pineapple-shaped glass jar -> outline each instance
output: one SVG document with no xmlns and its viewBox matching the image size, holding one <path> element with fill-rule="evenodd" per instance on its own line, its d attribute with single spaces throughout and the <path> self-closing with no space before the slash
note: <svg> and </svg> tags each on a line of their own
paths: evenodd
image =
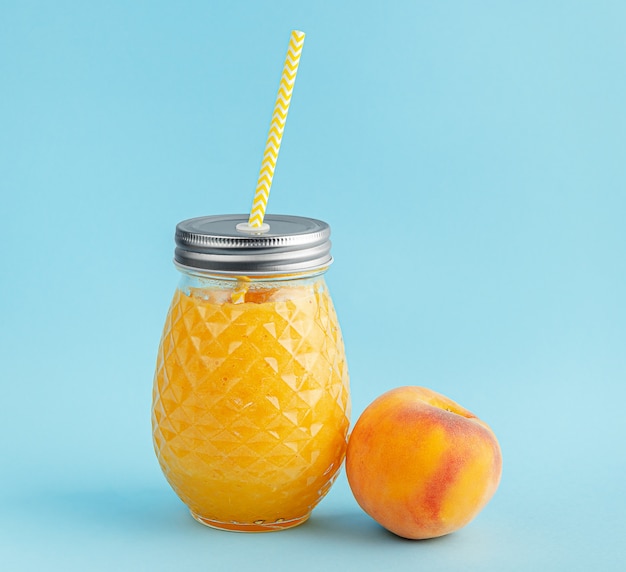
<svg viewBox="0 0 626 572">
<path fill-rule="evenodd" d="M 158 352 L 153 394 L 152 421 L 155 451 L 167 480 L 198 521 L 216 528 L 240 531 L 280 530 L 303 523 L 333 483 L 345 455 L 350 405 L 348 373 L 340 326 L 323 276 L 331 261 L 328 224 L 309 218 L 268 215 L 269 231 L 254 233 L 238 230 L 247 219 L 243 214 L 194 218 L 177 224 L 175 262 L 182 275 L 170 306 Z"/>
</svg>

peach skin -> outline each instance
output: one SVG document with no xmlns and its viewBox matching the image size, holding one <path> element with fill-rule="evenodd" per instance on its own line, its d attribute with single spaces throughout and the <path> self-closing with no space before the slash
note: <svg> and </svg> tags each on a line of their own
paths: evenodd
<svg viewBox="0 0 626 572">
<path fill-rule="evenodd" d="M 423 539 L 437 537 L 456 531 L 470 522 L 490 500 L 499 485 L 502 468 L 502 460 L 500 446 L 491 428 L 473 414 L 445 396 L 423 387 L 407 386 L 394 389 L 382 395 L 367 407 L 355 425 L 349 440 L 346 459 L 346 473 L 350 487 L 360 507 L 381 525 L 397 535 L 410 539 Z"/>
</svg>

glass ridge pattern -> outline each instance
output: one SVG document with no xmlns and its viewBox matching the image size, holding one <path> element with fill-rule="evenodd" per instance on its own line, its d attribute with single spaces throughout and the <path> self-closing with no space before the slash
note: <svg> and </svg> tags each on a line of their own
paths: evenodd
<svg viewBox="0 0 626 572">
<path fill-rule="evenodd" d="M 154 384 L 152 424 L 155 450 L 166 479 L 198 520 L 219 527 L 242 530 L 286 527 L 301 522 L 328 491 L 337 474 L 345 454 L 350 408 L 347 365 L 337 317 L 321 276 L 311 284 L 290 288 L 250 289 L 241 304 L 230 302 L 232 292 L 202 290 L 176 291 L 168 313 L 159 350 Z"/>
</svg>

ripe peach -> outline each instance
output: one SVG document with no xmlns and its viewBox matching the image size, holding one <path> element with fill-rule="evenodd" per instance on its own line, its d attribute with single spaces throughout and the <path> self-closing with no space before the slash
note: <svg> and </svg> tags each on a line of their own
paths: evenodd
<svg viewBox="0 0 626 572">
<path fill-rule="evenodd" d="M 360 507 L 380 524 L 397 535 L 411 539 L 433 538 L 450 533 L 468 524 L 494 495 L 500 481 L 502 461 L 499 443 L 488 425 L 450 399 L 427 388 L 408 386 L 394 389 L 382 395 L 367 407 L 355 425 L 349 440 L 346 459 L 346 472 L 350 487 Z"/>
</svg>

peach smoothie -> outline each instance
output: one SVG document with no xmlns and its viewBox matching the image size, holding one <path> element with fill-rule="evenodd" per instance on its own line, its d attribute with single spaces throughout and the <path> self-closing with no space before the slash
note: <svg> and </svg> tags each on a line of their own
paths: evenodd
<svg viewBox="0 0 626 572">
<path fill-rule="evenodd" d="M 158 354 L 154 384 L 152 421 L 154 444 L 159 462 L 170 485 L 200 522 L 222 529 L 256 531 L 286 528 L 303 522 L 329 489 L 344 459 L 349 421 L 348 374 L 340 328 L 322 275 L 311 278 L 257 282 L 215 281 L 220 287 L 191 287 L 176 289 L 166 320 Z"/>
</svg>

